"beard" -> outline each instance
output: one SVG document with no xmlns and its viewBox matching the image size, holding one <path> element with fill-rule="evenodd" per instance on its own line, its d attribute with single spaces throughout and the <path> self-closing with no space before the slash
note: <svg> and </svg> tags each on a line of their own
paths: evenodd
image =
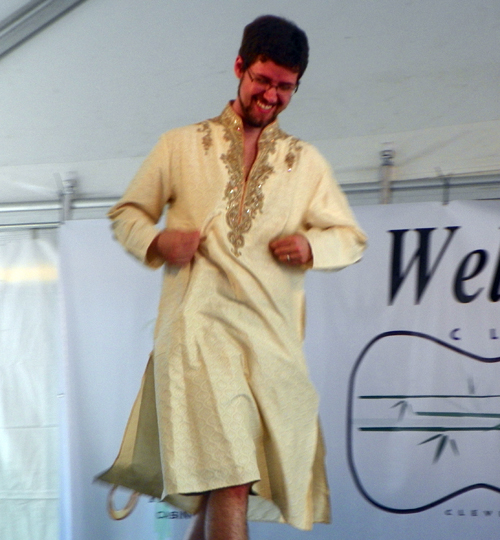
<svg viewBox="0 0 500 540">
<path fill-rule="evenodd" d="M 256 96 L 252 96 L 248 105 L 244 104 L 240 94 L 241 82 L 238 88 L 238 98 L 241 109 L 243 113 L 242 118 L 243 122 L 250 127 L 259 128 L 264 128 L 276 120 L 281 108 L 281 104 L 279 101 L 275 106 L 275 112 L 268 118 L 264 119 L 254 113 L 252 106 L 258 100 L 265 101 L 262 97 L 262 93 Z"/>
</svg>

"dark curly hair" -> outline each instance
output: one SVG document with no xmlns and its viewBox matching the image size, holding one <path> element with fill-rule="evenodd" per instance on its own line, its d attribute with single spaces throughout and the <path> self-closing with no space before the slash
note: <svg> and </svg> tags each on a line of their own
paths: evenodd
<svg viewBox="0 0 500 540">
<path fill-rule="evenodd" d="M 245 70 L 258 60 L 271 60 L 277 64 L 298 72 L 298 79 L 302 76 L 307 66 L 309 49 L 307 37 L 304 31 L 297 27 L 294 23 L 283 18 L 271 15 L 265 15 L 259 17 L 245 27 L 239 53 L 243 61 L 243 69 Z"/>
</svg>

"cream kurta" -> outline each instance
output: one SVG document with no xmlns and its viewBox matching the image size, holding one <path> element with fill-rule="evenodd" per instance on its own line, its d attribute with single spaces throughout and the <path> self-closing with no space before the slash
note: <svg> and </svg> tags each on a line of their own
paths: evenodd
<svg viewBox="0 0 500 540">
<path fill-rule="evenodd" d="M 285 521 L 299 528 L 310 529 L 314 521 L 329 522 L 329 504 L 321 436 L 318 426 L 318 397 L 309 379 L 302 349 L 304 322 L 303 278 L 305 269 L 278 264 L 267 246 L 272 239 L 296 233 L 305 234 L 313 250 L 313 268 L 337 270 L 360 259 L 366 239 L 356 224 L 343 196 L 332 178 L 327 164 L 313 147 L 282 132 L 275 121 L 260 136 L 258 155 L 245 184 L 243 176 L 242 123 L 228 105 L 219 118 L 164 133 L 118 204 L 110 212 L 116 237 L 133 255 L 153 267 L 161 266 L 162 260 L 146 261 L 146 251 L 159 230 L 155 226 L 168 204 L 167 228 L 201 231 L 201 244 L 192 263 L 180 269 L 166 267 L 155 335 L 154 350 L 126 430 L 120 453 L 113 467 L 99 478 L 166 500 L 194 513 L 200 497 L 183 495 L 254 482 L 249 505 L 249 519 Z"/>
</svg>

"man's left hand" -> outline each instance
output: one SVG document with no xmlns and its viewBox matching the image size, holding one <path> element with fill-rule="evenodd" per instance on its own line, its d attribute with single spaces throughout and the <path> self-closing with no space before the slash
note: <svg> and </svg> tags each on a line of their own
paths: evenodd
<svg viewBox="0 0 500 540">
<path fill-rule="evenodd" d="M 270 242 L 269 247 L 274 257 L 282 263 L 291 266 L 299 266 L 309 263 L 312 259 L 312 253 L 310 245 L 306 237 L 300 234 L 293 234 L 295 235 L 286 236 Z"/>
</svg>

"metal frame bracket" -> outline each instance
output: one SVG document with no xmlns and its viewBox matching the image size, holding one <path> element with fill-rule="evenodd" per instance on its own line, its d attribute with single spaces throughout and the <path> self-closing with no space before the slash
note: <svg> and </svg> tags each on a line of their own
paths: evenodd
<svg viewBox="0 0 500 540">
<path fill-rule="evenodd" d="M 77 192 L 78 184 L 78 176 L 76 172 L 68 172 L 65 176 L 61 178 L 62 189 L 59 193 L 61 204 L 61 211 L 60 222 L 63 223 L 71 218 L 72 203 L 75 196 Z"/>
</svg>

